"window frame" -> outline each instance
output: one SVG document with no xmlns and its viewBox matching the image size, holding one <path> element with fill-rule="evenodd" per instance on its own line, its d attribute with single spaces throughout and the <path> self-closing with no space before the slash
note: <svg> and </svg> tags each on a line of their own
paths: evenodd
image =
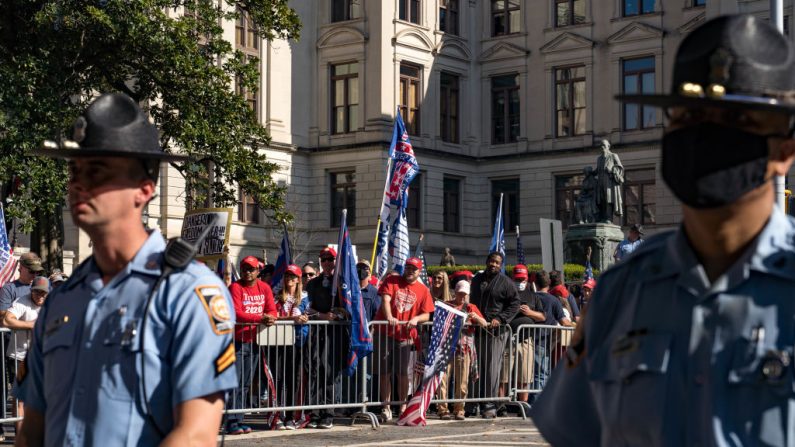
<svg viewBox="0 0 795 447">
<path fill-rule="evenodd" d="M 516 0 L 515 5 L 511 4 L 511 0 L 491 0 L 489 4 L 491 20 L 491 37 L 505 36 L 520 33 L 522 20 L 521 15 L 521 0 Z M 515 30 L 511 28 L 511 15 L 514 11 L 519 15 L 519 29 Z M 497 21 L 500 17 L 503 22 L 504 30 L 503 32 L 499 32 L 496 25 Z M 495 7 L 497 3 L 502 3 L 502 7 Z"/>
<path fill-rule="evenodd" d="M 581 21 L 577 21 L 577 17 L 575 14 L 575 3 L 580 2 L 584 2 L 587 0 L 553 0 L 554 7 L 553 8 L 555 28 L 558 28 L 583 24 L 587 22 L 585 14 L 582 16 Z M 561 17 L 558 12 L 558 4 L 568 4 L 568 11 L 565 24 L 560 19 Z"/>
<path fill-rule="evenodd" d="M 554 116 L 555 120 L 555 138 L 566 138 L 580 136 L 587 133 L 587 120 L 585 128 L 582 133 L 577 133 L 575 119 L 576 115 L 576 111 L 581 109 L 587 111 L 587 90 L 585 94 L 586 101 L 585 105 L 578 107 L 575 106 L 575 83 L 583 82 L 583 88 L 587 89 L 587 79 L 586 66 L 582 64 L 558 67 L 553 70 L 554 82 L 554 100 L 555 112 Z M 562 84 L 569 84 L 569 109 L 558 109 L 558 86 Z M 560 123 L 559 113 L 564 110 L 568 110 L 570 125 L 572 132 L 567 135 L 561 135 L 559 123 Z M 570 69 L 583 68 L 583 73 L 582 77 L 558 80 L 558 72 L 562 70 L 572 70 Z"/>
<path fill-rule="evenodd" d="M 422 7 L 421 0 L 398 0 L 398 19 L 409 23 L 420 24 L 420 18 Z"/>
<path fill-rule="evenodd" d="M 262 211 L 259 205 L 253 197 L 246 191 L 242 188 L 238 188 L 239 192 L 238 197 L 238 210 L 237 221 L 241 223 L 254 224 L 261 224 L 261 217 Z M 253 213 L 253 218 L 250 218 L 250 213 Z M 253 207 L 253 209 L 249 208 Z"/>
<path fill-rule="evenodd" d="M 622 0 L 621 5 L 622 17 L 633 17 L 655 13 L 655 6 L 656 0 Z M 634 12 L 626 12 L 629 5 L 628 1 L 633 1 L 637 2 L 637 10 Z M 644 6 L 650 3 L 651 5 L 651 11 L 644 11 Z"/>
<path fill-rule="evenodd" d="M 423 67 L 417 64 L 405 62 L 401 62 L 399 69 L 399 98 L 400 102 L 399 107 L 408 134 L 412 136 L 419 136 L 421 129 L 421 103 L 422 81 Z M 412 85 L 414 88 L 414 101 L 415 107 L 409 107 L 409 97 Z M 403 73 L 403 68 L 417 70 L 417 75 L 414 76 Z"/>
<path fill-rule="evenodd" d="M 626 94 L 625 87 L 628 75 L 637 77 L 637 93 L 644 93 L 643 79 L 643 75 L 651 73 L 653 81 L 656 85 L 656 58 L 653 56 L 643 56 L 621 59 L 621 89 L 622 93 Z M 653 128 L 657 126 L 657 118 L 656 111 L 653 107 L 645 105 L 622 103 L 622 130 L 626 131 L 643 130 Z M 652 61 L 652 67 L 630 70 L 626 70 L 626 63 L 635 61 L 648 60 Z M 629 128 L 627 124 L 628 109 L 637 107 L 636 116 L 638 127 Z M 654 122 L 647 126 L 644 119 L 644 110 L 650 110 L 654 112 L 655 116 Z M 653 84 L 652 90 L 655 88 Z"/>
<path fill-rule="evenodd" d="M 352 123 L 351 114 L 351 108 L 357 107 L 357 119 L 358 117 L 358 110 L 359 102 L 354 104 L 349 102 L 351 85 L 356 82 L 357 95 L 357 99 L 360 97 L 358 81 L 359 83 L 359 61 L 350 61 L 330 65 L 330 119 L 331 123 L 330 128 L 332 135 L 339 135 L 352 133 L 357 129 L 358 123 Z M 343 105 L 336 105 L 336 85 L 339 80 L 343 80 Z M 346 65 L 356 65 L 356 72 L 337 75 L 336 68 Z M 344 108 L 344 128 L 341 130 L 337 128 L 337 109 Z"/>
<path fill-rule="evenodd" d="M 628 226 L 632 224 L 647 225 L 656 225 L 656 189 L 657 185 L 656 180 L 656 170 L 652 167 L 639 167 L 625 170 L 625 181 L 622 187 L 622 208 L 623 213 L 620 219 L 621 226 Z M 636 186 L 640 188 L 640 193 L 638 199 L 638 204 L 633 206 L 637 209 L 640 222 L 629 222 L 628 218 L 629 214 L 628 196 L 627 191 L 631 186 Z M 652 207 L 654 210 L 651 217 L 654 221 L 647 221 L 645 210 Z M 647 200 L 648 195 L 646 194 L 647 186 L 654 186 L 654 193 L 650 196 L 651 201 Z M 643 172 L 652 174 L 647 178 L 640 179 L 636 177 Z"/>
<path fill-rule="evenodd" d="M 261 48 L 259 35 L 252 21 L 246 12 L 238 8 L 239 17 L 235 22 L 235 48 L 243 53 L 248 63 L 255 58 L 259 61 Z M 239 75 L 235 80 L 235 93 L 244 98 L 249 107 L 254 113 L 258 121 L 261 119 L 261 111 L 260 88 L 253 92 L 243 86 Z M 262 77 L 259 65 L 257 66 L 258 78 L 258 85 L 261 85 Z"/>
<path fill-rule="evenodd" d="M 355 169 L 349 170 L 333 171 L 328 173 L 329 182 L 330 224 L 331 228 L 339 228 L 341 223 L 340 213 L 342 209 L 348 209 L 347 220 L 347 224 L 350 228 L 356 225 L 356 192 L 357 182 Z M 344 202 L 339 206 L 335 203 L 335 194 L 336 190 L 341 188 L 343 191 L 342 197 Z M 346 176 L 346 181 L 343 183 L 335 183 L 336 178 L 340 175 Z M 353 196 L 353 203 L 348 203 L 348 197 L 352 189 Z"/>
<path fill-rule="evenodd" d="M 463 179 L 459 177 L 445 175 L 443 178 L 443 208 L 442 212 L 443 216 L 443 231 L 451 233 L 461 233 L 461 204 Z M 456 190 L 452 191 L 447 188 L 449 182 L 456 185 Z M 448 203 L 455 203 L 455 210 L 448 209 Z"/>
<path fill-rule="evenodd" d="M 491 78 L 491 145 L 515 143 L 518 139 L 521 131 L 521 99 L 518 73 L 512 73 L 493 76 Z M 495 112 L 498 96 L 502 95 L 504 100 L 503 109 L 501 114 L 504 124 L 502 140 L 498 140 L 497 123 L 497 114 Z M 518 103 L 516 117 L 515 117 L 519 130 L 514 138 L 511 133 L 511 120 L 512 116 L 510 112 L 511 104 L 513 93 L 516 93 L 516 99 Z M 496 79 L 514 77 L 514 85 L 509 87 L 496 87 Z"/>
<path fill-rule="evenodd" d="M 460 98 L 461 100 L 460 75 L 442 71 L 440 74 L 440 105 L 439 109 L 440 117 L 440 136 L 443 142 L 456 144 L 460 144 Z M 448 86 L 443 82 L 445 78 L 451 81 Z M 454 129 L 450 130 L 454 121 L 455 123 Z M 454 103 L 455 107 L 450 105 Z"/>
<path fill-rule="evenodd" d="M 459 22 L 460 6 L 458 0 L 439 0 L 438 6 L 439 20 L 439 31 L 453 35 L 459 35 Z"/>
<path fill-rule="evenodd" d="M 362 0 L 332 0 L 331 5 L 331 11 L 330 18 L 332 23 L 358 19 L 362 17 Z"/>
</svg>

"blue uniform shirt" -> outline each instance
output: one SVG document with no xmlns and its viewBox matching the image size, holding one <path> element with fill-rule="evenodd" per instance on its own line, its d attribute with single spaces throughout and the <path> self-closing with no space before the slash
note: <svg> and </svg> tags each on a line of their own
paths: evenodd
<svg viewBox="0 0 795 447">
<path fill-rule="evenodd" d="M 645 240 L 640 238 L 633 242 L 629 241 L 629 239 L 626 239 L 620 242 L 616 250 L 615 256 L 617 261 L 622 261 L 639 247 Z"/>
<path fill-rule="evenodd" d="M 30 294 L 31 286 L 30 284 L 25 284 L 17 280 L 5 284 L 0 290 L 0 311 L 7 311 L 15 301 L 23 296 Z"/>
<path fill-rule="evenodd" d="M 168 432 L 174 427 L 173 412 L 175 406 L 188 400 L 231 389 L 236 386 L 233 337 L 234 315 L 228 291 L 219 278 L 203 265 L 193 262 L 183 271 L 171 275 L 163 283 L 151 306 L 145 333 L 141 333 L 141 322 L 146 300 L 161 272 L 161 261 L 165 243 L 160 233 L 154 231 L 131 262 L 104 287 L 101 275 L 92 258 L 81 264 L 69 280 L 49 296 L 35 325 L 33 342 L 27 359 L 28 371 L 17 390 L 18 397 L 29 407 L 45 414 L 45 443 L 49 446 L 113 445 L 118 446 L 149 446 L 158 444 L 161 438 L 146 416 L 140 386 L 141 335 L 145 337 L 144 346 L 146 385 L 153 415 L 161 430 Z"/>
<path fill-rule="evenodd" d="M 737 445 L 793 445 L 795 441 L 795 379 L 792 356 L 795 337 L 795 222 L 776 208 L 762 232 L 730 269 L 711 284 L 682 230 L 648 239 L 629 261 L 615 266 L 601 276 L 583 325 L 585 355 L 570 365 L 561 362 L 531 412 L 532 417 L 546 439 L 554 445 L 639 445 L 650 446 Z"/>
</svg>

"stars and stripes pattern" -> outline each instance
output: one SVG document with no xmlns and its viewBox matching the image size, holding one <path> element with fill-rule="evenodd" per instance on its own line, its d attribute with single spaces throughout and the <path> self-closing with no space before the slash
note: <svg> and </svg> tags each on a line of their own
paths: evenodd
<svg viewBox="0 0 795 447">
<path fill-rule="evenodd" d="M 501 193 L 498 207 L 495 219 L 494 228 L 490 246 L 489 253 L 498 252 L 502 255 L 503 260 L 502 267 L 502 273 L 505 273 L 505 252 L 504 229 L 503 206 L 503 194 Z"/>
<path fill-rule="evenodd" d="M 427 264 L 422 246 L 423 245 L 424 235 L 420 235 L 419 241 L 415 250 L 414 257 L 418 258 L 422 260 L 422 268 L 420 271 L 419 277 L 420 281 L 428 287 L 432 286 L 431 285 L 428 278 Z"/>
<path fill-rule="evenodd" d="M 17 269 L 17 262 L 13 255 L 13 250 L 9 241 L 5 223 L 4 210 L 0 204 L 0 287 L 13 280 Z"/>
<path fill-rule="evenodd" d="M 426 425 L 426 413 L 429 405 L 435 394 L 450 361 L 454 355 L 466 314 L 443 303 L 436 301 L 435 306 L 433 325 L 427 356 L 424 363 L 422 378 L 417 389 L 409 401 L 405 410 L 398 419 L 397 424 L 411 426 Z"/>
<path fill-rule="evenodd" d="M 373 275 L 380 279 L 386 274 L 390 264 L 401 273 L 405 262 L 408 257 L 409 247 L 408 232 L 406 222 L 406 209 L 408 202 L 408 187 L 419 171 L 419 167 L 406 129 L 398 108 L 395 120 L 392 139 L 389 152 L 390 162 L 380 214 L 380 222 L 376 247 L 375 264 L 373 268 Z"/>
<path fill-rule="evenodd" d="M 516 227 L 516 236 L 517 240 L 516 244 L 516 248 L 517 264 L 526 265 L 526 260 L 522 242 L 520 234 L 520 230 L 518 224 Z"/>
<path fill-rule="evenodd" d="M 590 259 L 587 259 L 585 264 L 584 281 L 586 281 L 589 279 L 594 279 L 593 269 L 591 264 Z"/>
</svg>

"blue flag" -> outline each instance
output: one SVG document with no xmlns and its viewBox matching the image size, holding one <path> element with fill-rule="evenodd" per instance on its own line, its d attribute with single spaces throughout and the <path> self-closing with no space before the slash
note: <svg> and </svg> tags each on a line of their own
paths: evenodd
<svg viewBox="0 0 795 447">
<path fill-rule="evenodd" d="M 350 349 L 347 360 L 345 372 L 349 377 L 355 373 L 359 359 L 370 354 L 373 349 L 372 340 L 361 294 L 361 290 L 351 243 L 347 227 L 347 210 L 343 210 L 338 245 L 338 253 L 336 262 L 334 282 L 332 290 L 333 295 L 340 293 L 340 301 L 344 306 L 351 318 L 350 337 Z"/>
<path fill-rule="evenodd" d="M 283 236 L 278 257 L 275 265 L 275 269 L 270 284 L 274 293 L 281 289 L 282 279 L 286 270 L 287 266 L 293 263 L 293 262 L 286 223 L 283 226 Z"/>
<path fill-rule="evenodd" d="M 526 266 L 526 262 L 525 255 L 519 229 L 519 226 L 516 226 L 516 235 L 517 239 L 516 246 L 517 264 L 521 264 Z"/>
<path fill-rule="evenodd" d="M 392 140 L 389 152 L 390 159 L 389 168 L 380 215 L 380 223 L 376 247 L 375 262 L 373 269 L 373 274 L 380 279 L 386 274 L 390 263 L 396 271 L 401 272 L 409 253 L 408 231 L 406 221 L 406 208 L 409 200 L 408 193 L 409 185 L 420 170 L 408 135 L 401 116 L 398 109 L 395 120 Z"/>
<path fill-rule="evenodd" d="M 503 194 L 501 193 L 495 220 L 493 233 L 489 250 L 489 253 L 498 252 L 503 256 L 502 273 L 505 273 L 505 245 L 504 236 L 503 203 Z"/>
<path fill-rule="evenodd" d="M 594 278 L 592 266 L 589 258 L 588 260 L 587 258 L 585 266 L 584 281 L 587 281 L 588 279 L 592 279 Z"/>
</svg>

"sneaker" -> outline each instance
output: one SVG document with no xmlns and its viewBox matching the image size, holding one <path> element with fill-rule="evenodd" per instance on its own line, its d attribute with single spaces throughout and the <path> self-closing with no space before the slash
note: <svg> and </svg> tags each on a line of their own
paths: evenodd
<svg viewBox="0 0 795 447">
<path fill-rule="evenodd" d="M 438 415 L 441 420 L 451 420 L 452 418 L 452 416 L 450 412 L 444 411 L 446 412 L 440 412 Z"/>
<path fill-rule="evenodd" d="M 463 411 L 456 413 L 454 418 L 456 419 L 454 420 L 460 420 L 458 421 L 464 420 L 466 419 L 465 415 Z"/>
<path fill-rule="evenodd" d="M 504 417 L 507 415 L 508 411 L 507 407 L 505 405 L 501 405 L 496 411 L 496 416 L 500 417 Z"/>
<path fill-rule="evenodd" d="M 286 430 L 286 427 L 284 423 L 280 420 L 277 420 L 273 423 L 272 430 Z"/>
<path fill-rule="evenodd" d="M 489 408 L 482 412 L 481 413 L 482 418 L 487 419 L 492 419 L 496 418 L 497 414 L 497 410 L 493 408 Z"/>
<path fill-rule="evenodd" d="M 475 404 L 475 405 L 468 406 L 468 408 L 466 408 L 465 416 L 468 417 L 473 417 L 478 415 L 479 413 L 479 405 Z"/>
<path fill-rule="evenodd" d="M 244 434 L 247 434 L 252 432 L 253 431 L 251 427 L 246 425 L 241 424 L 240 427 L 244 430 Z"/>
<path fill-rule="evenodd" d="M 241 435 L 245 433 L 245 432 L 244 428 L 240 425 L 239 424 L 235 424 L 228 426 L 226 429 L 226 434 L 229 435 Z"/>
<path fill-rule="evenodd" d="M 314 413 L 310 415 L 310 419 L 308 423 L 306 425 L 307 428 L 311 428 L 313 429 L 318 427 L 318 424 L 320 420 L 319 416 Z"/>
<path fill-rule="evenodd" d="M 322 429 L 331 429 L 333 426 L 333 417 L 331 414 L 327 414 L 323 417 L 322 417 L 317 426 L 317 428 Z"/>
<path fill-rule="evenodd" d="M 381 422 L 388 422 L 392 420 L 392 415 L 391 408 L 387 406 L 388 407 L 383 407 L 381 412 L 380 415 Z"/>
<path fill-rule="evenodd" d="M 284 423 L 284 429 L 287 430 L 296 430 L 297 427 L 294 421 L 293 420 L 289 420 Z"/>
</svg>

